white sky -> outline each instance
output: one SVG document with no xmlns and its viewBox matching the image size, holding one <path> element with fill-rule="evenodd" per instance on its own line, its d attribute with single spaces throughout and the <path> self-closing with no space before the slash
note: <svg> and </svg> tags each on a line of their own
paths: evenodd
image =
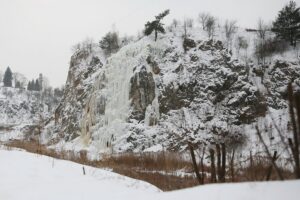
<svg viewBox="0 0 300 200">
<path fill-rule="evenodd" d="M 0 0 L 0 70 L 4 71 L 8 65 L 14 71 L 23 73 L 28 79 L 37 78 L 39 73 L 42 73 L 49 78 L 51 86 L 59 86 L 65 83 L 71 54 L 71 46 L 87 37 L 92 37 L 96 42 L 107 32 L 111 29 L 113 23 L 121 35 L 128 34 L 126 35 L 134 34 L 143 29 L 145 22 L 153 19 L 154 16 L 166 9 L 171 9 L 170 15 L 166 18 L 165 23 L 168 24 L 173 18 L 182 19 L 186 17 L 196 18 L 199 12 L 209 12 L 220 19 L 234 19 L 238 21 L 239 26 L 246 27 L 255 27 L 257 21 L 260 17 L 266 21 L 272 21 L 276 17 L 277 13 L 289 0 Z M 300 6 L 300 0 L 296 0 L 298 6 Z"/>
</svg>

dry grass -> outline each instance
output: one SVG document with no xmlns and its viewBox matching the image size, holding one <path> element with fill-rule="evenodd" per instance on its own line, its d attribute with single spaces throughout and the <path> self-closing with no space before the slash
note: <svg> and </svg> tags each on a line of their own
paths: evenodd
<svg viewBox="0 0 300 200">
<path fill-rule="evenodd" d="M 260 181 L 267 181 L 267 176 L 268 172 L 270 169 L 271 164 L 267 156 L 256 155 L 252 157 L 252 162 L 250 158 L 248 160 L 240 162 L 235 165 L 235 175 L 234 180 L 233 182 Z M 286 179 L 292 179 L 292 174 L 290 170 L 283 166 L 281 166 L 280 169 L 281 172 L 285 178 Z M 270 181 L 275 180 L 279 180 L 279 179 L 274 169 L 273 168 L 269 179 Z M 231 176 L 228 177 L 228 182 L 232 182 Z M 230 174 L 230 172 L 226 173 Z"/>
<path fill-rule="evenodd" d="M 157 172 L 144 172 L 133 170 L 128 169 L 130 168 L 114 168 L 114 172 L 133 178 L 143 180 L 152 184 L 156 186 L 164 191 L 169 191 L 176 190 L 184 188 L 186 188 L 198 185 L 198 184 L 197 180 L 193 177 L 189 176 L 184 176 L 182 177 L 174 175 L 168 174 L 164 174 Z"/>
<path fill-rule="evenodd" d="M 128 153 L 106 158 L 98 162 L 98 165 L 102 167 L 110 167 L 116 172 L 123 175 L 129 176 L 129 177 L 146 181 L 156 186 L 165 191 L 180 189 L 194 186 L 198 185 L 198 184 L 192 173 L 190 175 L 180 176 L 176 175 L 176 171 L 181 170 L 188 172 L 192 172 L 192 167 L 190 162 L 182 158 L 182 156 L 178 154 L 164 152 L 166 153 L 148 153 L 136 154 Z"/>
<path fill-rule="evenodd" d="M 29 152 L 40 154 L 60 159 L 68 160 L 87 165 L 99 168 L 111 168 L 114 172 L 137 179 L 146 181 L 156 186 L 164 191 L 170 191 L 199 185 L 194 175 L 191 161 L 184 159 L 181 155 L 174 153 L 148 153 L 134 154 L 132 153 L 120 154 L 116 156 L 107 156 L 100 160 L 89 160 L 86 151 L 81 151 L 78 153 L 74 153 L 74 151 L 64 151 L 58 152 L 47 148 L 46 146 L 34 141 L 23 141 L 15 140 L 5 144 L 8 149 L 14 147 L 23 149 Z M 226 182 L 262 181 L 265 180 L 268 169 L 271 166 L 266 157 L 258 156 L 253 156 L 252 164 L 250 164 L 250 159 L 242 164 L 242 162 L 235 162 L 235 169 L 234 180 L 232 180 L 229 167 L 227 167 L 226 178 Z M 204 179 L 205 184 L 209 183 L 210 179 L 209 175 L 210 169 L 207 165 L 204 168 L 204 173 L 208 175 Z M 292 172 L 281 169 L 285 179 L 292 179 Z M 274 170 L 273 170 L 270 180 L 279 180 Z M 187 172 L 183 177 L 175 173 L 179 170 Z"/>
<path fill-rule="evenodd" d="M 13 126 L 0 126 L 0 131 L 7 132 L 13 130 Z"/>
<path fill-rule="evenodd" d="M 20 148 L 32 153 L 40 154 L 60 159 L 68 160 L 87 165 L 100 168 L 111 168 L 114 172 L 133 178 L 146 181 L 156 186 L 164 191 L 168 191 L 190 187 L 195 186 L 198 184 L 196 180 L 193 176 L 179 176 L 174 173 L 177 170 L 192 171 L 192 167 L 190 162 L 182 158 L 179 154 L 171 153 L 156 153 L 158 154 L 149 153 L 137 154 L 129 153 L 111 157 L 106 156 L 103 160 L 88 160 L 86 151 L 81 151 L 77 154 L 72 151 L 64 151 L 58 152 L 52 149 L 48 149 L 46 145 L 42 145 L 35 141 L 24 141 L 14 140 L 4 145 L 8 148 Z"/>
<path fill-rule="evenodd" d="M 162 152 L 158 153 L 143 153 L 137 154 L 129 153 L 125 153 L 114 156 L 106 156 L 106 158 L 102 159 L 102 162 L 107 163 L 112 166 L 120 166 L 124 165 L 131 168 L 138 168 L 142 170 L 149 170 L 153 171 L 154 170 L 159 171 L 163 170 L 168 172 L 177 170 L 184 169 L 191 171 L 192 169 L 191 163 L 183 158 L 181 155 L 175 153 L 167 152 Z"/>
</svg>

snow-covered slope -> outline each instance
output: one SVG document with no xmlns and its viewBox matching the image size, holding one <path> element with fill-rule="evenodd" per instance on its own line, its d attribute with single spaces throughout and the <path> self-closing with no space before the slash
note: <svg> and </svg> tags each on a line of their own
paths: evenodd
<svg viewBox="0 0 300 200">
<path fill-rule="evenodd" d="M 2 163 L 0 167 L 0 200 L 38 200 L 42 199 L 47 200 L 65 200 L 70 199 L 75 200 L 90 199 L 123 199 L 125 198 L 132 199 L 159 192 L 159 189 L 145 182 L 133 179 L 108 171 L 85 166 L 86 175 L 83 175 L 83 166 L 78 164 L 66 161 L 19 151 L 10 151 L 0 150 L 0 162 Z"/>
<path fill-rule="evenodd" d="M 0 141 L 6 141 L 10 139 L 31 139 L 36 136 L 37 132 L 36 128 L 47 122 L 51 117 L 54 109 L 57 105 L 57 103 L 61 98 L 58 96 L 51 95 L 45 91 L 29 91 L 23 88 L 19 88 L 5 87 L 1 86 L 0 89 Z"/>
<path fill-rule="evenodd" d="M 44 111 L 48 109 L 40 106 L 42 103 L 39 92 L 30 92 L 23 89 L 4 87 L 0 87 L 0 124 L 9 125 L 30 124 L 38 120 L 38 114 Z"/>
<path fill-rule="evenodd" d="M 213 200 L 238 200 L 242 199 L 251 200 L 280 200 L 284 199 L 295 200 L 299 198 L 299 193 L 300 181 L 271 182 L 255 183 L 223 184 L 213 184 L 172 192 L 163 193 L 157 188 L 145 182 L 133 179 L 104 170 L 85 166 L 86 174 L 83 176 L 82 165 L 74 163 L 68 161 L 58 160 L 52 158 L 14 150 L 12 151 L 0 150 L 0 200 L 38 200 L 42 199 L 47 200 L 64 200 L 68 199 L 77 200 L 91 200 L 95 199 L 114 200 L 128 200 L 142 199 L 149 200 L 176 200 L 202 198 Z"/>
<path fill-rule="evenodd" d="M 51 110 L 48 106 L 45 100 L 39 92 L 28 91 L 24 89 L 5 87 L 0 87 L 0 141 L 6 141 L 10 139 L 22 139 L 25 137 L 28 139 L 35 134 L 34 130 L 37 125 L 42 122 L 42 120 L 51 117 Z"/>
</svg>

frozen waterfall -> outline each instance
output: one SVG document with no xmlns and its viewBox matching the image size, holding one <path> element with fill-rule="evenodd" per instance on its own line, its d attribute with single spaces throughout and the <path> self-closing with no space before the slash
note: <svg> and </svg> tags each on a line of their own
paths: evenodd
<svg viewBox="0 0 300 200">
<path fill-rule="evenodd" d="M 154 47 L 148 44 L 152 41 L 142 40 L 141 41 L 132 45 L 123 48 L 116 54 L 111 56 L 103 67 L 99 72 L 94 87 L 93 92 L 84 111 L 82 124 L 81 122 L 82 130 L 81 137 L 86 141 L 92 139 L 93 146 L 96 146 L 100 152 L 112 150 L 114 141 L 118 139 L 120 135 L 124 134 L 127 128 L 126 123 L 128 119 L 130 111 L 130 101 L 129 97 L 130 87 L 130 80 L 134 73 L 134 70 L 145 64 L 146 59 L 148 55 L 154 52 L 161 54 L 163 48 L 154 45 Z"/>
</svg>

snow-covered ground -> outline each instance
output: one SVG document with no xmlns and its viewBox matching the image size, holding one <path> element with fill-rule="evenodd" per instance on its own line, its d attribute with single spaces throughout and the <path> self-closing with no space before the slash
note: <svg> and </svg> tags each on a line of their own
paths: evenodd
<svg viewBox="0 0 300 200">
<path fill-rule="evenodd" d="M 300 190 L 300 181 L 270 182 L 259 183 L 221 184 L 206 185 L 178 191 L 164 193 L 154 186 L 145 182 L 133 179 L 108 171 L 85 166 L 86 175 L 83 175 L 82 165 L 67 161 L 60 160 L 16 150 L 9 151 L 5 150 L 0 150 L 0 199 L 3 200 L 66 200 L 103 199 L 124 200 L 128 199 L 132 200 L 136 199 L 155 200 L 162 199 L 166 200 L 193 199 L 217 200 L 221 199 L 236 200 L 274 200 L 287 199 L 291 200 L 299 198 Z"/>
<path fill-rule="evenodd" d="M 86 175 L 83 175 L 83 166 L 72 162 L 54 159 L 49 157 L 37 155 L 16 150 L 12 151 L 0 150 L 0 200 L 57 200 L 108 199 L 124 199 L 125 196 L 129 199 L 133 199 L 138 196 L 141 197 L 145 195 L 158 193 L 160 190 L 148 183 L 141 181 L 125 177 L 109 171 L 85 166 Z"/>
</svg>

